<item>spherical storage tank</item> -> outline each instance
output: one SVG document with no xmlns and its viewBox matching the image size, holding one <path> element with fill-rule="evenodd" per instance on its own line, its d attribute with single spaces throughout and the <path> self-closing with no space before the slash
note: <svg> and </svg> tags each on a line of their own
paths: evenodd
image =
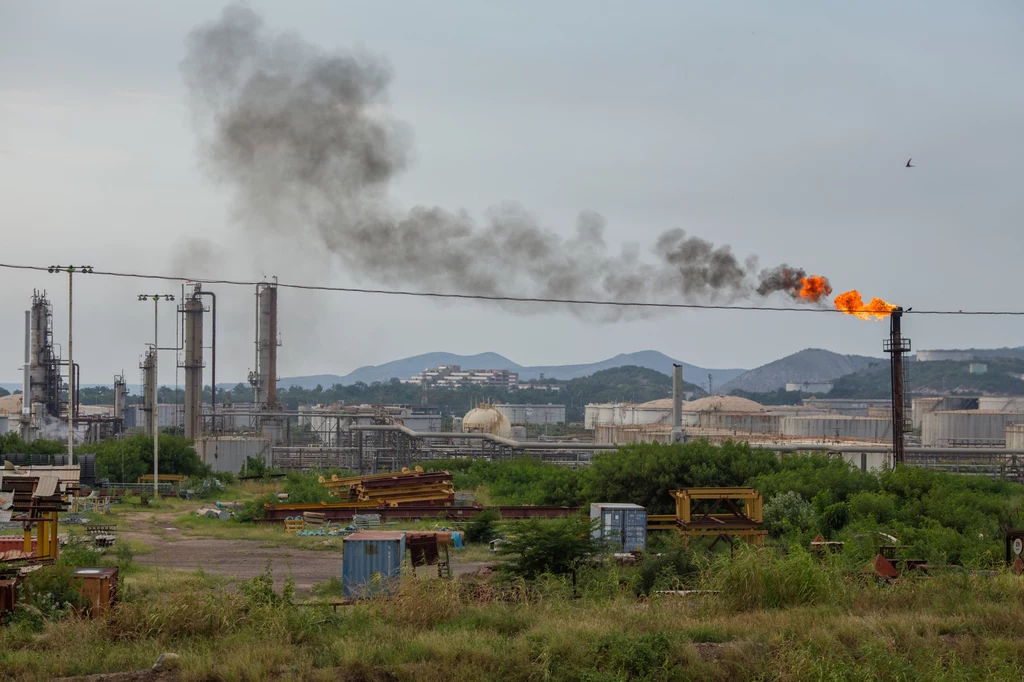
<svg viewBox="0 0 1024 682">
<path fill-rule="evenodd" d="M 511 434 L 511 425 L 506 417 L 489 405 L 482 405 L 469 411 L 464 417 L 462 423 L 464 433 L 487 433 L 505 438 L 509 438 Z"/>
</svg>

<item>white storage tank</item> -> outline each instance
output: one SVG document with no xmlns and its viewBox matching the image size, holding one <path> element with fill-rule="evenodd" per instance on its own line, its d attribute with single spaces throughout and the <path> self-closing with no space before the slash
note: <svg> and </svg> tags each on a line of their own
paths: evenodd
<svg viewBox="0 0 1024 682">
<path fill-rule="evenodd" d="M 892 440 L 892 418 L 843 416 L 835 415 L 813 415 L 811 416 L 783 416 L 780 421 L 781 433 L 786 436 L 800 438 L 882 441 Z"/>
<path fill-rule="evenodd" d="M 1005 432 L 1005 444 L 1007 449 L 1024 449 L 1024 419 L 1020 419 L 1022 421 L 1013 423 L 1007 424 Z"/>
<path fill-rule="evenodd" d="M 1022 420 L 1020 414 L 975 410 L 937 411 L 924 415 L 922 425 L 922 445 L 938 447 L 974 446 L 981 447 L 987 446 L 992 447 L 1004 445 L 1007 424 Z"/>
<path fill-rule="evenodd" d="M 646 543 L 647 513 L 645 508 L 636 504 L 622 503 L 592 503 L 590 510 L 590 520 L 600 522 L 592 532 L 593 538 L 605 540 L 616 552 L 646 552 Z"/>
<path fill-rule="evenodd" d="M 779 433 L 781 415 L 776 414 L 753 412 L 703 412 L 698 414 L 699 426 L 703 428 L 726 430 L 738 433 L 756 434 Z"/>
</svg>

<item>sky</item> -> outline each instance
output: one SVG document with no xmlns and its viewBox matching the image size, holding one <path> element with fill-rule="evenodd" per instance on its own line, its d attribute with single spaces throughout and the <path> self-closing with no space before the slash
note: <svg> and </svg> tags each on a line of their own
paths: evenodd
<svg viewBox="0 0 1024 682">
<path fill-rule="evenodd" d="M 363 3 L 313 0 L 301 3 L 250 2 L 271 31 L 291 32 L 326 52 L 357 50 L 387 61 L 393 73 L 383 108 L 409 131 L 411 162 L 385 189 L 396 207 L 437 206 L 479 218 L 504 202 L 516 202 L 545 228 L 569 239 L 580 211 L 597 211 L 607 220 L 605 239 L 612 247 L 636 243 L 643 254 L 667 229 L 680 228 L 768 266 L 784 262 L 830 278 L 837 292 L 853 288 L 917 310 L 1024 309 L 1017 289 L 1021 246 L 1024 85 L 1018 74 L 1024 59 L 1024 6 L 1017 2 L 671 2 Z M 333 286 L 379 286 L 372 273 L 352 271 L 299 228 L 274 236 L 252 229 L 232 206 L 233 187 L 209 167 L 180 68 L 190 30 L 219 18 L 221 7 L 209 2 L 0 2 L 0 262 L 26 265 L 85 264 L 109 271 L 281 281 Z M 810 346 L 879 357 L 888 324 L 826 314 L 677 310 L 643 319 L 601 323 L 580 319 L 562 308 L 503 309 L 492 304 L 281 289 L 279 375 L 338 373 L 429 351 L 498 352 L 524 365 L 591 362 L 622 352 L 654 349 L 703 367 L 753 367 Z M 137 384 L 139 357 L 153 337 L 153 305 L 138 302 L 138 293 L 181 293 L 180 284 L 80 275 L 74 280 L 74 356 L 85 383 L 108 383 L 120 372 Z M 0 382 L 19 382 L 23 351 L 23 315 L 34 289 L 46 289 L 54 304 L 54 337 L 63 346 L 67 338 L 67 276 L 0 269 Z M 1024 318 L 908 316 L 903 327 L 916 348 L 996 347 L 1024 345 Z M 218 381 L 242 381 L 253 366 L 253 289 L 209 285 L 218 294 Z M 159 306 L 160 346 L 174 345 L 175 303 Z M 175 384 L 174 352 L 160 359 L 160 382 Z M 756 305 L 793 305 L 782 293 Z"/>
</svg>

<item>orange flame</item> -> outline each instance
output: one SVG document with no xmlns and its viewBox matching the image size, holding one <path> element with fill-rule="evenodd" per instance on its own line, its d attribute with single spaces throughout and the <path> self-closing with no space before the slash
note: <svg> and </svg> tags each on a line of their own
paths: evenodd
<svg viewBox="0 0 1024 682">
<path fill-rule="evenodd" d="M 869 303 L 865 304 L 858 290 L 851 290 L 837 296 L 834 301 L 835 307 L 845 313 L 867 320 L 872 318 L 883 319 L 893 310 L 898 307 L 879 298 L 873 298 Z"/>
<path fill-rule="evenodd" d="M 795 293 L 799 298 L 813 302 L 817 302 L 822 298 L 831 294 L 833 290 L 827 278 L 815 275 L 801 278 L 799 281 L 800 289 Z"/>
</svg>

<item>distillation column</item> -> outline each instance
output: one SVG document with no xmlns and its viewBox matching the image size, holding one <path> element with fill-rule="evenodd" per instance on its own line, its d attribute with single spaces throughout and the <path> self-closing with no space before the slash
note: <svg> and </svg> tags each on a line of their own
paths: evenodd
<svg viewBox="0 0 1024 682">
<path fill-rule="evenodd" d="M 201 435 L 202 427 L 201 411 L 203 382 L 203 305 L 198 295 L 199 285 L 196 285 L 195 291 L 183 304 L 179 309 L 184 315 L 184 379 L 185 383 L 184 406 L 184 437 L 195 440 Z"/>
<path fill-rule="evenodd" d="M 154 429 L 154 410 L 158 409 L 154 402 L 153 390 L 156 383 L 156 364 L 154 361 L 155 349 L 148 349 L 140 366 L 142 370 L 143 380 L 143 392 L 144 400 L 142 409 L 144 422 L 145 432 L 146 436 L 152 436 Z"/>
</svg>

